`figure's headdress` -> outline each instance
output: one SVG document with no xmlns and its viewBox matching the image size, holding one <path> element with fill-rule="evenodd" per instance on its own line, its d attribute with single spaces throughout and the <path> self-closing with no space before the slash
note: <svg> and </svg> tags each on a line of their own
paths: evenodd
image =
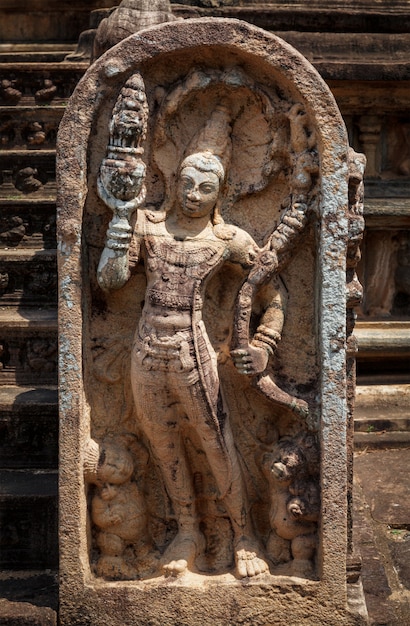
<svg viewBox="0 0 410 626">
<path fill-rule="evenodd" d="M 226 100 L 218 104 L 212 112 L 210 116 L 200 130 L 195 134 L 185 151 L 185 158 L 194 153 L 207 153 L 217 158 L 221 164 L 224 174 L 224 179 L 229 166 L 232 147 L 231 144 L 232 123 L 231 116 L 232 116 L 229 104 Z"/>
<path fill-rule="evenodd" d="M 225 187 L 220 195 L 221 208 L 225 213 L 240 198 L 263 189 L 267 184 L 275 169 L 280 169 L 281 162 L 276 163 L 278 129 L 283 126 L 281 115 L 275 115 L 270 99 L 263 89 L 238 66 L 226 70 L 193 68 L 168 94 L 164 90 L 156 118 L 154 139 L 153 160 L 165 183 L 163 211 L 167 212 L 173 202 L 175 186 L 175 175 L 186 158 L 195 153 L 209 154 L 214 161 L 219 160 L 223 166 Z M 193 134 L 189 137 L 188 132 L 193 128 Z"/>
<path fill-rule="evenodd" d="M 205 123 L 194 136 L 188 145 L 184 153 L 184 157 L 180 165 L 179 170 L 189 165 L 206 172 L 212 172 L 218 176 L 220 183 L 220 190 L 222 191 L 230 161 L 231 151 L 231 134 L 232 130 L 231 121 L 231 111 L 227 101 L 223 101 L 216 106 Z M 221 215 L 219 202 L 217 202 L 213 214 L 213 219 L 214 225 L 223 221 Z"/>
</svg>

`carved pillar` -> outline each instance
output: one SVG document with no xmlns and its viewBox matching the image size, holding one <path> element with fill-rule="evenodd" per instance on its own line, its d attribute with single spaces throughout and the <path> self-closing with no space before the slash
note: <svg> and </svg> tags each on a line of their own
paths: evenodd
<svg viewBox="0 0 410 626">
<path fill-rule="evenodd" d="M 381 167 L 380 141 L 381 137 L 381 131 L 382 127 L 380 117 L 373 115 L 361 116 L 359 120 L 358 125 L 360 132 L 359 138 L 363 148 L 367 160 L 366 175 L 368 177 L 376 178 L 380 177 Z"/>
</svg>

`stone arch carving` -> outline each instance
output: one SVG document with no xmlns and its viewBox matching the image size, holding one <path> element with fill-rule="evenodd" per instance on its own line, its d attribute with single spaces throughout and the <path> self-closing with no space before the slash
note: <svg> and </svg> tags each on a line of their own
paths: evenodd
<svg viewBox="0 0 410 626">
<path fill-rule="evenodd" d="M 168 484 L 161 479 L 161 458 L 141 420 L 142 407 L 127 382 L 132 338 L 147 293 L 144 275 L 137 266 L 138 246 L 133 240 L 126 253 L 133 276 L 127 288 L 128 267 L 114 297 L 98 269 L 108 240 L 120 241 L 120 222 L 108 224 L 110 202 L 125 212 L 130 199 L 116 195 L 109 175 L 106 194 L 101 192 L 101 162 L 111 158 L 113 127 L 108 124 L 123 90 L 135 76 L 141 78 L 149 112 L 135 158 L 144 162 L 144 242 L 149 260 L 169 254 L 159 250 L 164 219 L 175 203 L 175 188 L 184 158 L 205 153 L 203 130 L 217 108 L 228 116 L 230 150 L 226 163 L 215 147 L 210 152 L 223 164 L 226 191 L 213 226 L 217 242 L 208 259 L 192 248 L 198 267 L 221 254 L 230 262 L 212 276 L 203 298 L 203 312 L 210 339 L 219 355 L 219 377 L 230 407 L 229 415 L 237 453 L 225 443 L 232 471 L 242 473 L 258 543 L 273 546 L 269 566 L 251 565 L 272 578 L 281 574 L 320 580 L 320 592 L 331 607 L 333 590 L 344 585 L 344 569 L 346 502 L 344 427 L 346 413 L 344 333 L 345 323 L 345 262 L 347 235 L 348 144 L 344 124 L 327 86 L 308 62 L 282 40 L 250 25 L 233 20 L 200 19 L 162 25 L 129 37 L 103 56 L 88 70 L 71 100 L 58 135 L 58 192 L 61 335 L 61 389 L 62 443 L 61 516 L 63 527 L 76 528 L 63 536 L 63 554 L 71 553 L 82 574 L 76 593 L 83 597 L 82 584 L 95 574 L 117 580 L 153 577 L 152 559 L 160 561 L 183 522 Z M 147 559 L 134 569 L 127 552 L 133 544 L 124 534 L 108 541 L 101 511 L 96 520 L 84 494 L 85 481 L 94 486 L 94 501 L 100 506 L 105 497 L 98 473 L 100 450 L 107 450 L 123 464 L 135 463 L 116 492 L 145 494 L 144 520 L 155 510 L 155 526 L 142 541 Z M 228 535 L 236 523 L 237 508 L 223 499 L 226 514 L 211 513 L 227 486 L 216 475 L 211 457 L 199 472 L 203 443 L 193 434 L 184 448 L 192 471 L 207 549 L 196 545 L 195 566 L 188 556 L 186 570 L 224 574 L 232 568 L 235 537 L 213 559 L 211 534 Z M 271 369 L 262 368 L 252 381 L 247 377 L 239 395 L 235 390 L 245 371 L 232 354 L 252 340 L 255 348 L 267 347 Z M 218 243 L 241 238 L 243 232 L 257 245 L 251 262 L 237 261 L 228 242 L 221 250 Z M 303 531 L 276 528 L 277 509 L 270 505 L 270 497 L 301 517 Z M 284 488 L 266 479 L 266 472 L 285 468 L 284 449 L 302 469 L 289 477 Z M 139 228 L 137 217 L 129 212 L 121 236 L 126 243 Z M 265 310 L 283 308 L 286 299 L 287 311 L 279 333 Z M 139 438 L 149 462 L 142 468 L 129 437 Z M 124 167 L 120 176 L 136 176 L 132 157 L 119 156 Z M 289 556 L 283 559 L 271 532 L 286 543 Z M 90 532 L 94 524 L 105 543 L 94 544 Z M 97 544 L 104 561 L 93 562 L 92 552 Z M 93 480 L 84 479 L 84 462 L 92 469 Z M 178 576 L 178 565 L 166 565 L 172 576 Z M 237 564 L 237 576 L 252 574 Z M 240 545 L 237 551 L 254 552 L 256 548 Z M 301 570 L 286 566 L 293 559 Z M 227 318 L 214 312 L 223 310 L 229 313 Z M 327 507 L 320 514 L 320 499 Z M 182 286 L 178 292 L 184 309 Z"/>
</svg>

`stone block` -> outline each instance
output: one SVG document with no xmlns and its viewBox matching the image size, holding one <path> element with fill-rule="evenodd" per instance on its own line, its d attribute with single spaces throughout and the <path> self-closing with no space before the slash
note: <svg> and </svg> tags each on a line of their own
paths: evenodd
<svg viewBox="0 0 410 626">
<path fill-rule="evenodd" d="M 57 477 L 55 473 L 43 471 L 21 470 L 1 470 L 0 498 L 1 506 L 0 522 L 2 542 L 1 559 L 1 567 L 5 569 L 14 569 L 17 562 L 22 569 L 40 569 L 56 567 L 58 561 L 57 538 Z"/>
<path fill-rule="evenodd" d="M 60 309 L 60 415 L 61 437 L 60 485 L 61 625 L 246 624 L 250 625 L 316 623 L 360 624 L 366 621 L 365 613 L 348 610 L 346 577 L 347 531 L 351 434 L 345 430 L 354 389 L 352 309 L 361 292 L 355 271 L 363 228 L 363 157 L 349 149 L 346 129 L 329 89 L 309 63 L 283 40 L 237 20 L 200 19 L 161 25 L 133 35 L 106 53 L 88 70 L 69 104 L 58 133 L 57 154 Z M 346 371 L 346 341 L 349 345 L 348 381 Z"/>
</svg>

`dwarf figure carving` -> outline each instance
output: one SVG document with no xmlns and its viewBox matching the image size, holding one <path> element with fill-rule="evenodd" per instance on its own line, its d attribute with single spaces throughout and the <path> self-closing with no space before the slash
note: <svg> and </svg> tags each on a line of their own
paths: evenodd
<svg viewBox="0 0 410 626">
<path fill-rule="evenodd" d="M 265 454 L 262 465 L 270 487 L 271 501 L 269 520 L 272 529 L 267 544 L 268 553 L 275 563 L 283 563 L 291 561 L 291 570 L 293 574 L 303 576 L 311 574 L 317 541 L 317 524 L 320 508 L 319 485 L 319 458 L 317 446 L 312 435 L 303 434 L 295 438 L 282 437 L 269 453 Z"/>
<path fill-rule="evenodd" d="M 88 482 L 96 485 L 96 490 L 91 501 L 91 519 L 97 528 L 96 539 L 99 555 L 95 568 L 97 575 L 110 579 L 134 579 L 139 577 L 141 564 L 152 547 L 147 531 L 147 513 L 145 499 L 135 481 L 135 468 L 132 454 L 122 442 L 117 440 L 106 440 L 100 446 L 93 440 L 89 441 L 85 455 L 85 477 Z"/>
</svg>

